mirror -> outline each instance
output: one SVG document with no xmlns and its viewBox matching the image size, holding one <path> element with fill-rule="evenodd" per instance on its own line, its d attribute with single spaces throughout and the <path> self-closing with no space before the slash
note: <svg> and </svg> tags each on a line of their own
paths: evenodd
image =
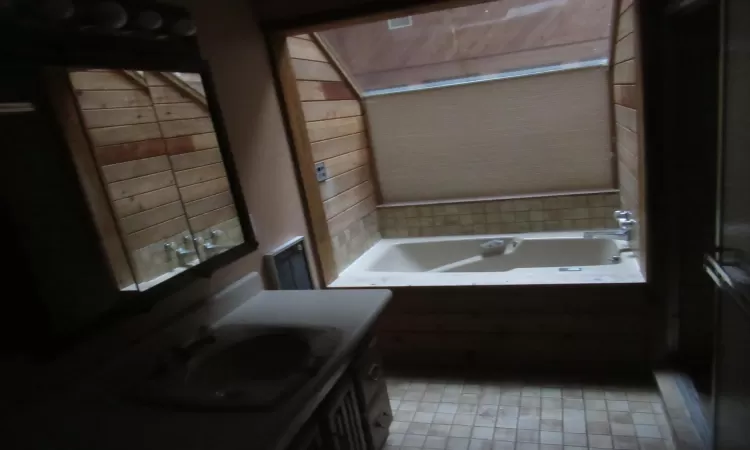
<svg viewBox="0 0 750 450">
<path fill-rule="evenodd" d="M 68 69 L 67 75 L 74 97 L 81 128 L 87 138 L 99 185 L 105 193 L 124 257 L 121 263 L 107 250 L 120 290 L 146 290 L 241 244 L 246 241 L 236 207 L 236 193 L 232 193 L 226 166 L 211 113 L 202 75 L 197 73 L 101 69 Z M 102 241 L 114 239 L 100 226 Z M 79 169 L 79 178 L 87 177 Z"/>
</svg>

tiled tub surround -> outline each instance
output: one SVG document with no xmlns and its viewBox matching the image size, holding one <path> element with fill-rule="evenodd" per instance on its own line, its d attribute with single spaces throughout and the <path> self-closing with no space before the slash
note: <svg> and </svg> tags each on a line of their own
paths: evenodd
<svg viewBox="0 0 750 450">
<path fill-rule="evenodd" d="M 519 233 L 537 231 L 567 231 L 603 228 L 617 228 L 612 214 L 620 206 L 620 199 L 617 191 L 559 195 L 552 195 L 524 198 L 514 198 L 414 205 L 382 205 L 378 207 L 381 234 L 385 238 L 408 237 L 469 235 L 495 233 Z"/>
<path fill-rule="evenodd" d="M 368 250 L 381 239 L 381 235 L 378 229 L 377 212 L 374 211 L 362 219 L 354 221 L 345 229 L 331 236 L 335 263 L 340 273 Z"/>
<path fill-rule="evenodd" d="M 546 232 L 519 234 L 382 239 L 347 268 L 330 286 L 335 287 L 363 287 L 382 286 L 395 287 L 418 286 L 488 286 L 584 284 L 640 283 L 644 281 L 636 258 L 628 248 L 628 244 L 622 240 L 601 239 L 606 246 L 591 246 L 590 239 L 583 239 L 583 232 Z M 502 239 L 518 246 L 501 255 L 481 256 L 481 243 Z M 534 247 L 529 255 L 524 255 L 521 264 L 513 265 L 515 253 L 528 249 L 533 242 Z M 617 263 L 608 259 L 618 253 L 622 259 Z M 561 270 L 561 268 L 574 268 L 574 270 Z"/>
<path fill-rule="evenodd" d="M 387 384 L 394 416 L 385 450 L 437 449 L 462 450 L 674 450 L 671 428 L 655 386 L 605 386 L 589 384 L 547 382 L 538 384 L 520 381 L 474 382 L 440 379 L 404 379 L 390 378 Z"/>
</svg>

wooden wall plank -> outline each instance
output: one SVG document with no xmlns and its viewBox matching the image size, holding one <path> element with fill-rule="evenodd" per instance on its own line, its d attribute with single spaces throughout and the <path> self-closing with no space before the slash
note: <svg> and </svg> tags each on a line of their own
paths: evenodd
<svg viewBox="0 0 750 450">
<path fill-rule="evenodd" d="M 345 136 L 317 142 L 311 144 L 313 160 L 316 162 L 327 159 L 367 147 L 367 139 L 365 133 L 357 133 L 357 134 Z"/>
<path fill-rule="evenodd" d="M 342 231 L 355 221 L 360 219 L 366 216 L 376 209 L 376 201 L 373 196 L 370 196 L 365 199 L 337 215 L 328 221 L 328 226 L 331 234 L 333 235 Z"/>
<path fill-rule="evenodd" d="M 325 162 L 326 169 L 329 177 L 333 177 L 366 164 L 368 160 L 368 149 L 363 149 L 336 157 L 330 159 Z"/>
<path fill-rule="evenodd" d="M 223 163 L 213 164 L 186 170 L 175 172 L 175 175 L 178 187 L 183 187 L 215 179 L 222 177 L 226 177 L 226 174 Z"/>
<path fill-rule="evenodd" d="M 369 178 L 369 171 L 366 165 L 354 169 L 337 176 L 328 179 L 320 184 L 321 199 L 325 201 L 355 186 L 360 184 Z"/>
<path fill-rule="evenodd" d="M 639 176 L 639 169 L 638 156 L 631 150 L 618 143 L 617 149 L 618 151 L 618 160 L 627 170 L 632 176 L 633 178 L 637 179 Z M 635 196 L 634 199 L 638 199 Z"/>
<path fill-rule="evenodd" d="M 166 153 L 166 148 L 164 140 L 160 139 L 153 139 L 144 141 L 107 146 L 95 147 L 94 152 L 98 163 L 102 166 L 158 156 Z"/>
<path fill-rule="evenodd" d="M 292 64 L 297 80 L 324 81 L 341 81 L 341 78 L 335 69 L 328 64 L 323 62 L 296 59 L 292 59 Z"/>
<path fill-rule="evenodd" d="M 120 224 L 123 232 L 130 234 L 186 214 L 180 201 L 175 201 L 161 206 L 128 216 L 120 220 Z"/>
<path fill-rule="evenodd" d="M 329 139 L 364 131 L 364 121 L 362 116 L 357 116 L 353 117 L 309 122 L 306 125 L 310 142 L 314 142 L 322 140 Z"/>
<path fill-rule="evenodd" d="M 187 203 L 225 191 L 229 190 L 229 186 L 227 178 L 224 177 L 209 181 L 188 186 L 180 189 L 180 193 L 183 201 Z"/>
<path fill-rule="evenodd" d="M 614 65 L 614 84 L 634 84 L 636 81 L 636 65 L 635 60 L 630 60 Z"/>
<path fill-rule="evenodd" d="M 621 14 L 618 25 L 618 30 L 617 37 L 618 41 L 622 39 L 629 34 L 633 33 L 634 27 L 634 8 L 630 7 Z"/>
<path fill-rule="evenodd" d="M 172 186 L 133 196 L 120 199 L 113 202 L 114 209 L 117 215 L 122 218 L 135 214 L 175 201 L 180 200 L 180 196 L 176 186 Z"/>
<path fill-rule="evenodd" d="M 179 171 L 215 163 L 221 162 L 222 158 L 219 149 L 209 149 L 207 150 L 197 151 L 169 156 L 174 170 Z"/>
<path fill-rule="evenodd" d="M 125 197 L 129 197 L 170 186 L 175 184 L 173 173 L 170 170 L 149 175 L 130 179 L 110 184 L 109 186 L 110 196 L 112 200 L 118 200 Z"/>
<path fill-rule="evenodd" d="M 615 103 L 622 105 L 629 108 L 637 109 L 638 105 L 637 101 L 638 95 L 637 89 L 635 85 L 630 84 L 628 85 L 614 85 L 614 91 Z"/>
<path fill-rule="evenodd" d="M 289 49 L 290 56 L 297 59 L 310 60 L 323 62 L 327 62 L 327 58 L 320 48 L 313 42 L 309 40 L 293 37 L 287 38 L 287 45 Z"/>
<path fill-rule="evenodd" d="M 189 136 L 183 136 L 175 138 L 166 139 L 166 151 L 171 155 L 175 155 L 195 151 L 216 148 L 218 147 L 218 142 L 215 133 L 211 132 L 210 133 L 200 134 Z"/>
<path fill-rule="evenodd" d="M 618 63 L 635 58 L 635 34 L 631 33 L 618 42 L 615 47 L 615 63 Z"/>
<path fill-rule="evenodd" d="M 208 228 L 236 217 L 236 211 L 234 206 L 230 205 L 193 217 L 189 219 L 190 226 L 193 233 L 197 233 Z"/>
<path fill-rule="evenodd" d="M 160 121 L 159 124 L 163 137 L 170 138 L 181 136 L 210 133 L 213 132 L 213 124 L 211 118 L 198 118 L 194 119 L 190 119 L 165 121 Z"/>
<path fill-rule="evenodd" d="M 355 100 L 356 96 L 344 82 L 307 81 L 299 81 L 297 84 L 301 101 L 334 100 Z"/>
<path fill-rule="evenodd" d="M 136 250 L 181 233 L 189 234 L 189 229 L 187 221 L 184 216 L 178 217 L 131 234 L 126 237 L 127 247 L 132 250 Z"/>
<path fill-rule="evenodd" d="M 182 103 L 191 102 L 190 98 L 179 90 L 169 85 L 165 85 L 163 86 L 150 86 L 149 88 L 150 96 L 154 104 L 175 103 Z"/>
<path fill-rule="evenodd" d="M 188 217 L 194 217 L 225 206 L 233 204 L 233 199 L 229 190 L 218 194 L 212 195 L 195 201 L 189 202 L 185 204 L 185 210 Z"/>
<path fill-rule="evenodd" d="M 326 218 L 330 220 L 332 218 L 355 205 L 373 194 L 373 187 L 371 181 L 366 181 L 340 194 L 324 202 L 324 207 L 326 214 Z"/>
<path fill-rule="evenodd" d="M 89 130 L 89 135 L 92 141 L 95 146 L 102 146 L 149 140 L 150 139 L 157 139 L 161 137 L 158 123 L 147 123 L 145 124 L 140 124 L 100 128 L 96 128 Z"/>
<path fill-rule="evenodd" d="M 360 104 L 357 100 L 339 100 L 337 101 L 327 101 L 305 102 L 302 103 L 303 114 L 307 122 L 357 116 L 362 116 L 362 110 Z"/>
<path fill-rule="evenodd" d="M 117 71 L 74 71 L 69 74 L 70 82 L 74 89 L 85 90 L 129 90 L 138 89 L 141 87 Z"/>
<path fill-rule="evenodd" d="M 194 102 L 189 102 L 187 103 L 158 104 L 153 107 L 160 121 L 168 121 L 180 119 L 185 119 L 209 117 L 209 113 L 206 107 L 203 106 Z"/>
<path fill-rule="evenodd" d="M 156 115 L 152 107 L 139 107 L 135 108 L 96 109 L 81 111 L 85 124 L 89 128 L 116 126 L 156 122 Z"/>
<path fill-rule="evenodd" d="M 172 169 L 169 161 L 166 155 L 163 155 L 154 157 L 136 160 L 110 165 L 101 166 L 102 174 L 107 183 L 111 183 L 137 177 L 170 170 Z"/>
<path fill-rule="evenodd" d="M 121 108 L 150 106 L 152 103 L 148 93 L 139 90 L 119 91 L 80 91 L 76 91 L 76 96 L 79 106 L 82 110 L 91 109 Z"/>
<path fill-rule="evenodd" d="M 637 128 L 637 113 L 635 109 L 625 107 L 621 105 L 615 104 L 615 114 L 616 122 L 632 131 L 637 133 L 638 129 Z"/>
<path fill-rule="evenodd" d="M 618 145 L 627 149 L 635 155 L 639 154 L 638 153 L 638 138 L 637 134 L 617 123 L 616 129 Z"/>
</svg>

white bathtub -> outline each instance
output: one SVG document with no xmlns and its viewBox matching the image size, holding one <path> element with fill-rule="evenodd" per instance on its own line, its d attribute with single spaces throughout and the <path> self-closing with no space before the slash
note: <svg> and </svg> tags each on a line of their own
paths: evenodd
<svg viewBox="0 0 750 450">
<path fill-rule="evenodd" d="M 638 283 L 644 281 L 635 255 L 626 249 L 627 243 L 605 238 L 585 239 L 582 232 L 555 232 L 522 234 L 390 239 L 382 239 L 339 275 L 330 287 L 401 286 L 566 284 Z M 482 256 L 482 244 L 500 239 L 507 243 L 504 253 Z"/>
</svg>

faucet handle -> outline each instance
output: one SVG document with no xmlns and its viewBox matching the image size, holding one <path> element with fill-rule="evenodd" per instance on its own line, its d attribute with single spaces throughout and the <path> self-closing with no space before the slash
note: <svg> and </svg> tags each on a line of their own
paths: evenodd
<svg viewBox="0 0 750 450">
<path fill-rule="evenodd" d="M 632 215 L 633 215 L 631 211 L 623 210 L 616 210 L 613 215 L 614 219 L 619 221 L 620 220 L 627 220 L 632 219 Z"/>
<path fill-rule="evenodd" d="M 637 221 L 631 218 L 620 218 L 622 219 L 618 219 L 618 223 L 621 229 L 631 229 L 635 226 L 636 222 Z"/>
</svg>

